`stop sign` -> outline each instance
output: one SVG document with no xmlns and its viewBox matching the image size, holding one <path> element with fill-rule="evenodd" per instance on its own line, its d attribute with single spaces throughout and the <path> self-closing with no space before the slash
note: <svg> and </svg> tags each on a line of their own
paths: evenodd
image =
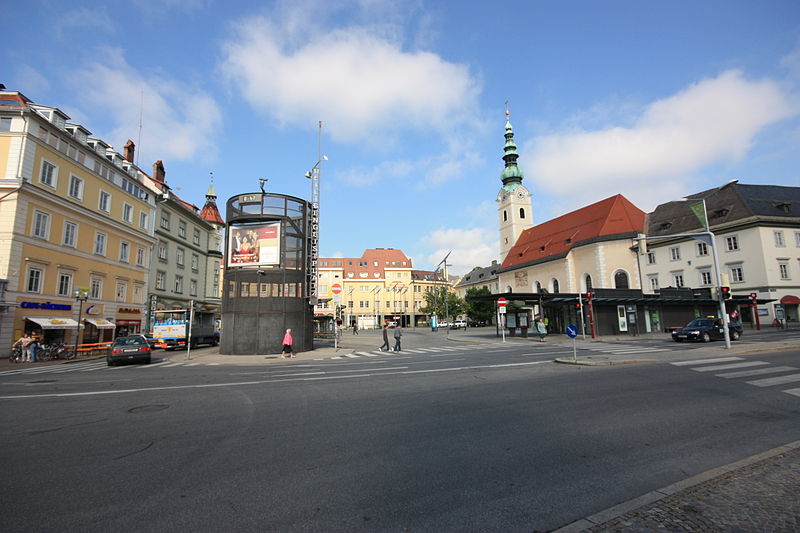
<svg viewBox="0 0 800 533">
<path fill-rule="evenodd" d="M 503 307 L 507 306 L 508 302 L 507 299 L 501 297 L 497 300 L 497 304 L 499 307 Z"/>
<path fill-rule="evenodd" d="M 331 287 L 331 292 L 336 295 L 340 294 L 342 290 L 342 286 L 339 284 L 333 284 Z"/>
</svg>

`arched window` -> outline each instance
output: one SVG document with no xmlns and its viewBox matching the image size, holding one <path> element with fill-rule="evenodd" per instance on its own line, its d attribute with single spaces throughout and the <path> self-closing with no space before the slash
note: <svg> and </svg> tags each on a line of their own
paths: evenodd
<svg viewBox="0 0 800 533">
<path fill-rule="evenodd" d="M 585 277 L 585 288 L 586 292 L 591 292 L 593 289 L 591 276 L 587 274 Z"/>
<path fill-rule="evenodd" d="M 506 291 L 508 293 L 512 293 L 513 291 L 512 292 L 512 288 L 511 286 L 507 286 Z"/>
<path fill-rule="evenodd" d="M 507 217 L 507 212 L 505 209 L 503 212 L 503 221 L 506 222 L 508 218 Z"/>
<path fill-rule="evenodd" d="M 525 219 L 525 210 L 524 208 L 520 208 L 519 213 L 521 214 L 519 215 L 521 219 Z"/>
<path fill-rule="evenodd" d="M 537 293 L 541 293 L 542 291 L 541 284 L 538 280 L 535 284 L 536 291 Z"/>
<path fill-rule="evenodd" d="M 560 292 L 559 287 L 559 283 L 557 279 L 553 278 L 552 282 L 553 290 L 554 293 L 558 293 Z"/>
<path fill-rule="evenodd" d="M 628 289 L 629 285 L 628 276 L 626 272 L 620 270 L 615 273 L 614 278 L 615 288 L 620 289 Z"/>
</svg>

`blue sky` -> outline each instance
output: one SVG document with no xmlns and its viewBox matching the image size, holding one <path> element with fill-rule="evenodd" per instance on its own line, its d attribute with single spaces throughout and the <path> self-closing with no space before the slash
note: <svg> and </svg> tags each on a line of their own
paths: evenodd
<svg viewBox="0 0 800 533">
<path fill-rule="evenodd" d="M 310 198 L 310 181 L 303 176 L 317 161 L 318 121 L 323 121 L 321 211 L 321 255 L 357 257 L 368 247 L 402 248 L 418 268 L 433 268 L 450 251 L 451 272 L 462 273 L 499 257 L 495 198 L 501 182 L 505 103 L 508 99 L 526 185 L 532 191 L 535 224 L 620 192 L 646 212 L 659 203 L 738 179 L 744 183 L 800 186 L 800 2 L 794 1 L 479 1 L 299 0 L 268 2 L 197 0 L 137 0 L 97 2 L 32 0 L 5 10 L 0 82 L 42 104 L 56 106 L 120 151 L 128 138 L 138 141 L 138 166 L 149 172 L 157 159 L 164 160 L 168 183 L 186 200 L 202 206 L 212 171 L 221 211 L 230 196 L 258 190 L 258 178 L 267 178 L 270 191 Z"/>
</svg>

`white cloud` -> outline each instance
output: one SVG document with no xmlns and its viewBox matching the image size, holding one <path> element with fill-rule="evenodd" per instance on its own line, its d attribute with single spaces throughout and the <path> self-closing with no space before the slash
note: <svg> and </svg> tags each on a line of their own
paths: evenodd
<svg viewBox="0 0 800 533">
<path fill-rule="evenodd" d="M 72 9 L 64 12 L 55 17 L 55 32 L 58 39 L 69 39 L 73 32 L 88 32 L 92 34 L 108 34 L 113 32 L 117 28 L 113 18 L 109 15 L 106 6 L 93 6 L 92 8 L 84 7 Z"/>
<path fill-rule="evenodd" d="M 731 70 L 711 79 L 705 79 L 672 96 L 650 104 L 630 126 L 547 135 L 526 143 L 521 163 L 528 160 L 526 176 L 536 182 L 538 188 L 561 198 L 567 198 L 574 208 L 621 192 L 645 211 L 664 199 L 683 196 L 685 187 L 696 190 L 685 178 L 695 175 L 707 165 L 739 161 L 748 152 L 757 134 L 768 125 L 796 115 L 798 110 L 794 97 L 783 90 L 776 82 L 770 80 L 748 81 L 738 70 Z"/>
<path fill-rule="evenodd" d="M 486 266 L 499 257 L 497 231 L 484 228 L 475 228 L 473 229 L 437 229 L 422 239 L 423 245 L 426 249 L 432 250 L 427 256 L 427 263 L 436 266 L 451 251 L 448 261 L 448 273 L 460 275 L 465 274 L 477 266 Z"/>
<path fill-rule="evenodd" d="M 404 50 L 398 38 L 384 28 L 364 26 L 341 29 L 306 29 L 302 41 L 296 38 L 293 11 L 283 17 L 287 23 L 266 18 L 251 18 L 239 23 L 234 30 L 235 37 L 223 45 L 222 72 L 242 93 L 249 104 L 285 124 L 311 124 L 321 119 L 326 123 L 328 135 L 343 141 L 384 141 L 375 135 L 390 136 L 406 130 L 444 131 L 456 125 L 474 122 L 478 112 L 477 101 L 479 83 L 471 74 L 467 66 L 449 62 L 434 53 Z"/>
<path fill-rule="evenodd" d="M 27 64 L 23 64 L 17 67 L 15 74 L 15 79 L 19 86 L 24 88 L 24 94 L 28 97 L 36 101 L 36 95 L 46 93 L 50 88 L 50 83 L 44 75 L 34 68 Z"/>
<path fill-rule="evenodd" d="M 170 159 L 187 160 L 197 157 L 208 157 L 216 152 L 214 136 L 221 123 L 221 113 L 215 101 L 210 95 L 195 87 L 182 84 L 161 74 L 140 72 L 129 65 L 119 51 L 106 49 L 101 60 L 91 62 L 84 68 L 72 73 L 77 95 L 87 113 L 95 118 L 95 123 L 111 122 L 102 135 L 107 142 L 115 143 L 116 150 L 120 150 L 128 138 L 137 140 L 141 108 L 143 129 L 141 143 L 137 148 L 143 156 L 140 160 L 140 166 L 147 169 L 147 164 L 157 159 Z M 102 122 L 96 115 L 97 110 L 103 113 Z"/>
</svg>

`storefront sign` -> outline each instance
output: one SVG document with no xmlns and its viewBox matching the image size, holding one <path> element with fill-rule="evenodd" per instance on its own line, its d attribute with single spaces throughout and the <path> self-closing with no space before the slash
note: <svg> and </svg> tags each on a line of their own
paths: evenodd
<svg viewBox="0 0 800 533">
<path fill-rule="evenodd" d="M 49 302 L 24 302 L 19 303 L 21 308 L 30 309 L 57 310 L 63 310 L 67 311 L 72 310 L 72 306 L 65 304 L 56 304 Z"/>
<path fill-rule="evenodd" d="M 141 310 L 137 308 L 119 308 L 117 313 L 136 314 L 140 314 Z"/>
</svg>

